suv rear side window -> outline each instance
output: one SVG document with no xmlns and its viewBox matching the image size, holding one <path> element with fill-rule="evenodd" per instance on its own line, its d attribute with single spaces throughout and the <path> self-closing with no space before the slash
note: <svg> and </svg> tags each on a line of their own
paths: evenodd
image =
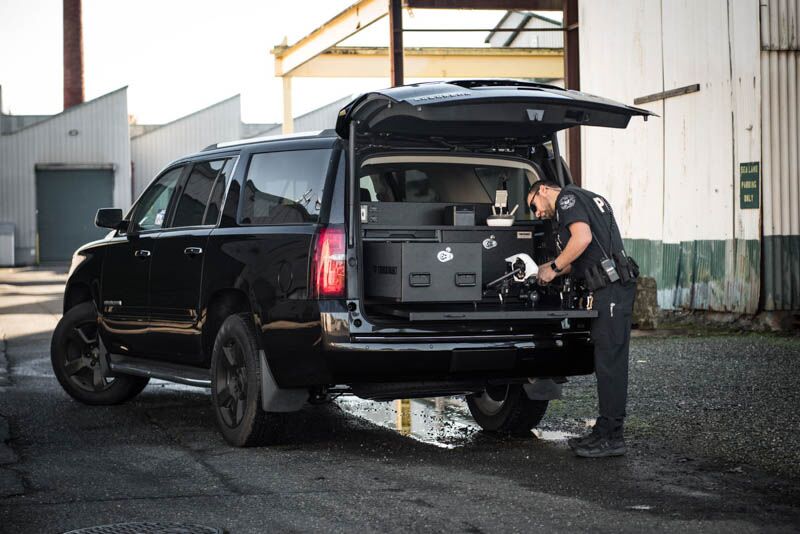
<svg viewBox="0 0 800 534">
<path fill-rule="evenodd" d="M 226 185 L 231 175 L 236 158 L 232 158 L 227 161 L 217 177 L 215 184 L 210 197 L 203 224 L 206 225 L 215 225 L 218 220 Z"/>
<path fill-rule="evenodd" d="M 244 197 L 240 219 L 241 224 L 260 225 L 305 223 L 318 221 L 324 186 L 331 156 L 331 149 L 312 149 L 281 152 L 275 152 L 254 154 L 251 159 L 244 189 Z"/>
<path fill-rule="evenodd" d="M 174 216 L 171 227 L 180 227 L 199 226 L 203 224 L 205 212 L 217 177 L 225 164 L 225 160 L 215 160 L 195 163 L 181 195 Z"/>
</svg>

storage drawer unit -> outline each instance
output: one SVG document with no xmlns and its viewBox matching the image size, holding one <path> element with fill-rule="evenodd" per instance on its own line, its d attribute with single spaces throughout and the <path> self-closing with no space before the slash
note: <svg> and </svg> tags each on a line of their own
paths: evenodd
<svg viewBox="0 0 800 534">
<path fill-rule="evenodd" d="M 365 264 L 365 296 L 372 298 L 382 298 L 398 302 L 468 302 L 481 300 L 482 294 L 482 246 L 478 243 L 381 243 L 372 242 L 364 244 Z"/>
</svg>

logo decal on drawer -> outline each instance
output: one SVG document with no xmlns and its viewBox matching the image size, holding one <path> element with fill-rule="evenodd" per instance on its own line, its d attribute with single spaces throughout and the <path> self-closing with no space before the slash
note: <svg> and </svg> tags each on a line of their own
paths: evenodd
<svg viewBox="0 0 800 534">
<path fill-rule="evenodd" d="M 441 263 L 447 262 L 452 260 L 454 256 L 451 252 L 451 248 L 447 247 L 445 250 L 441 251 L 438 252 L 437 257 L 438 261 L 443 262 Z"/>
</svg>

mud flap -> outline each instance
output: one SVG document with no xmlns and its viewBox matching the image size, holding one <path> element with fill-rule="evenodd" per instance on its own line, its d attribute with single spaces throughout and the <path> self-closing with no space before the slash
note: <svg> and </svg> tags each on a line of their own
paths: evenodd
<svg viewBox="0 0 800 534">
<path fill-rule="evenodd" d="M 523 388 L 530 400 L 547 400 L 562 399 L 562 385 L 557 383 L 553 379 L 547 378 L 535 378 L 530 379 L 529 383 L 523 384 Z"/>
<path fill-rule="evenodd" d="M 266 359 L 265 352 L 259 349 L 259 357 L 261 368 L 261 383 L 262 409 L 266 412 L 295 412 L 301 409 L 309 397 L 309 393 L 307 389 L 287 388 L 279 388 L 274 379 Z"/>
</svg>

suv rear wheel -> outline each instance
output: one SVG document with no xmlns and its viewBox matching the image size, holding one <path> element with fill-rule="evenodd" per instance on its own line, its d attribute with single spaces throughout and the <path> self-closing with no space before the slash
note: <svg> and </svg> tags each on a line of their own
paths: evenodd
<svg viewBox="0 0 800 534">
<path fill-rule="evenodd" d="M 229 316 L 218 330 L 213 349 L 211 366 L 212 376 L 212 401 L 219 428 L 225 440 L 233 446 L 242 447 L 262 445 L 275 441 L 279 431 L 282 414 L 265 413 L 261 407 L 261 370 L 258 345 L 250 316 L 245 313 Z"/>
<path fill-rule="evenodd" d="M 94 302 L 85 302 L 75 306 L 66 312 L 56 327 L 51 342 L 51 361 L 55 376 L 65 391 L 76 400 L 89 405 L 111 405 L 125 402 L 140 393 L 148 383 L 149 378 L 126 375 L 107 376 L 102 365 L 97 327 L 97 316 Z"/>
<path fill-rule="evenodd" d="M 548 400 L 530 400 L 521 385 L 515 384 L 490 387 L 480 394 L 469 395 L 466 398 L 469 409 L 474 419 L 485 431 L 503 433 L 519 436 L 529 435 L 531 430 L 539 424 L 545 413 L 549 404 Z"/>
</svg>

